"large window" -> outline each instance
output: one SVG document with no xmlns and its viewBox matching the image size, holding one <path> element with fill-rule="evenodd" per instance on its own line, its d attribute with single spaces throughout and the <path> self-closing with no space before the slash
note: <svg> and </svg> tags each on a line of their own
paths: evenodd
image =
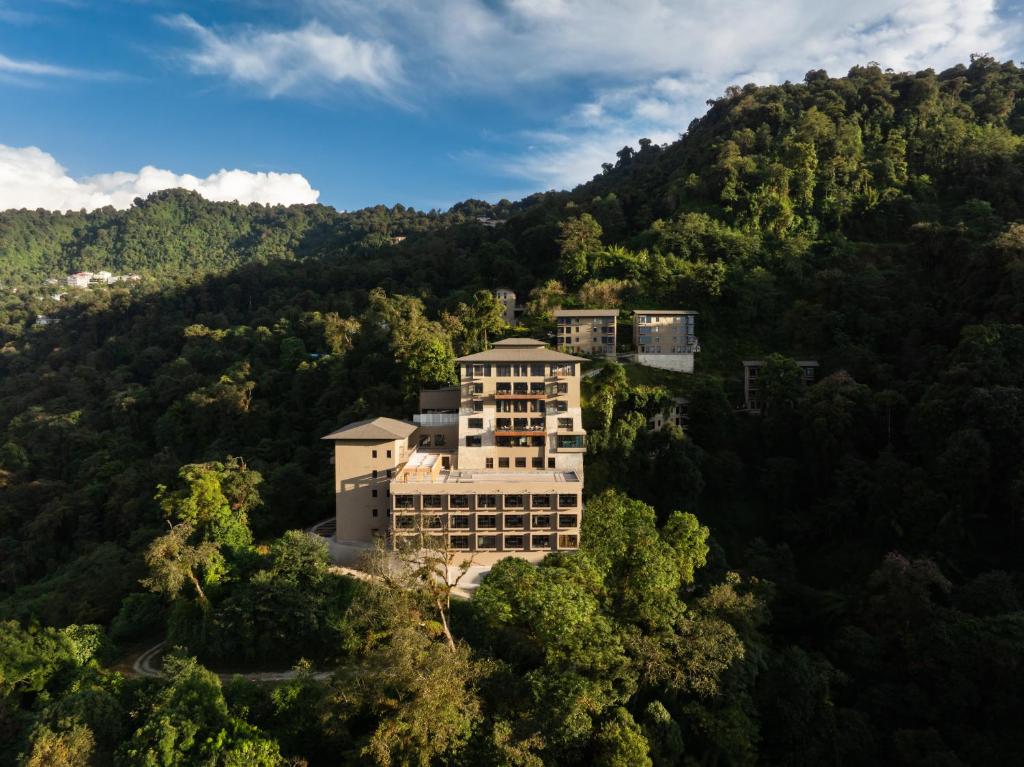
<svg viewBox="0 0 1024 767">
<path fill-rule="evenodd" d="M 416 523 L 415 525 L 416 520 L 414 516 L 408 515 L 395 515 L 394 520 L 396 529 L 403 530 L 410 530 L 415 529 Z"/>
<path fill-rule="evenodd" d="M 469 515 L 452 515 L 450 518 L 450 525 L 451 529 L 462 530 L 469 530 Z"/>
<path fill-rule="evenodd" d="M 557 438 L 557 447 L 560 449 L 582 449 L 585 447 L 583 435 L 559 435 Z"/>
<path fill-rule="evenodd" d="M 452 535 L 450 538 L 450 548 L 457 550 L 469 550 L 469 535 Z"/>
<path fill-rule="evenodd" d="M 520 514 L 505 514 L 503 520 L 503 525 L 504 529 L 521 529 L 524 525 L 524 517 Z"/>
<path fill-rule="evenodd" d="M 411 495 L 395 495 L 395 507 L 398 509 L 413 509 L 415 506 L 414 497 Z"/>
<path fill-rule="evenodd" d="M 544 436 L 496 436 L 495 443 L 497 447 L 542 447 L 544 443 Z M 506 460 L 505 466 L 507 466 L 507 459 L 499 459 Z"/>
<path fill-rule="evenodd" d="M 475 377 L 489 377 L 491 374 L 491 366 L 488 364 L 473 364 L 472 369 L 472 375 Z"/>
<path fill-rule="evenodd" d="M 496 529 L 496 515 L 492 514 L 481 514 L 477 516 L 477 529 Z"/>
<path fill-rule="evenodd" d="M 569 528 L 576 527 L 578 518 L 576 514 L 558 514 L 558 526 L 561 528 Z"/>
<path fill-rule="evenodd" d="M 515 457 L 515 468 L 526 468 L 526 457 Z"/>
<path fill-rule="evenodd" d="M 496 496 L 488 494 L 476 495 L 476 508 L 481 509 L 492 509 L 496 508 Z"/>
<path fill-rule="evenodd" d="M 422 504 L 424 509 L 438 509 L 442 508 L 442 499 L 440 495 L 422 495 Z"/>
<path fill-rule="evenodd" d="M 493 535 L 477 535 L 477 550 L 493 550 L 497 548 L 497 536 Z"/>
<path fill-rule="evenodd" d="M 430 515 L 424 517 L 424 526 L 429 529 L 443 529 L 444 526 L 442 518 L 438 515 Z"/>
<path fill-rule="evenodd" d="M 558 537 L 558 549 L 574 549 L 578 548 L 578 535 L 574 534 L 560 534 Z"/>
<path fill-rule="evenodd" d="M 573 420 L 571 417 L 567 418 L 561 417 L 557 419 L 557 423 L 558 429 L 567 430 L 573 430 Z"/>
<path fill-rule="evenodd" d="M 466 495 L 451 495 L 449 498 L 449 506 L 453 509 L 469 509 L 469 497 Z"/>
<path fill-rule="evenodd" d="M 531 364 L 530 367 L 530 375 L 537 377 L 543 377 L 545 374 L 545 366 L 542 364 Z"/>
<path fill-rule="evenodd" d="M 524 508 L 523 495 L 515 494 L 504 495 L 504 508 Z"/>
<path fill-rule="evenodd" d="M 465 439 L 465 443 L 467 447 L 482 447 L 482 437 L 478 435 L 467 435 Z"/>
<path fill-rule="evenodd" d="M 560 508 L 575 508 L 578 504 L 578 496 L 574 494 L 559 494 L 558 499 L 558 504 Z"/>
<path fill-rule="evenodd" d="M 551 535 L 547 534 L 535 534 L 531 536 L 531 547 L 534 549 L 551 549 Z"/>
<path fill-rule="evenodd" d="M 504 548 L 507 550 L 518 550 L 523 548 L 524 544 L 524 536 L 516 534 L 517 535 L 506 535 L 504 541 Z"/>
<path fill-rule="evenodd" d="M 499 377 L 508 377 L 512 375 L 511 369 L 511 365 L 507 364 L 498 364 L 496 367 L 496 375 Z"/>
<path fill-rule="evenodd" d="M 547 509 L 551 507 L 551 499 L 550 495 L 544 494 L 535 494 L 531 496 L 531 504 L 533 508 L 538 508 Z"/>
<path fill-rule="evenodd" d="M 536 514 L 532 516 L 531 527 L 534 529 L 540 529 L 549 528 L 551 525 L 551 515 L 547 514 Z"/>
<path fill-rule="evenodd" d="M 483 418 L 468 418 L 468 427 L 475 429 L 483 429 Z"/>
</svg>

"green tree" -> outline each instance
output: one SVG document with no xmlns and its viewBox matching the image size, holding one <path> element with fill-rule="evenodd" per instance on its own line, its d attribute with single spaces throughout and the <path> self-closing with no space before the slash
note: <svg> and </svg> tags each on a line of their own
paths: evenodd
<svg viewBox="0 0 1024 767">
<path fill-rule="evenodd" d="M 262 503 L 257 488 L 263 479 L 258 472 L 248 469 L 241 459 L 231 457 L 226 461 L 184 465 L 177 473 L 182 486 L 172 491 L 162 485 L 158 486 L 157 498 L 166 517 L 179 523 L 186 523 L 203 540 L 235 550 L 243 549 L 251 544 L 252 538 L 248 523 L 249 513 Z"/>
<path fill-rule="evenodd" d="M 588 213 L 584 213 L 578 217 L 567 219 L 560 224 L 560 234 L 558 240 L 560 248 L 560 274 L 571 284 L 577 285 L 584 282 L 590 272 L 590 261 L 602 248 L 601 238 L 602 232 L 600 224 Z"/>
<path fill-rule="evenodd" d="M 151 767 L 185 767 L 189 765 L 208 765 L 220 767 L 276 767 L 285 763 L 276 743 L 250 724 L 230 712 L 224 698 L 219 678 L 193 660 L 171 656 L 165 659 L 164 665 L 167 681 L 147 700 L 134 717 L 138 728 L 118 753 L 118 764 Z"/>
</svg>

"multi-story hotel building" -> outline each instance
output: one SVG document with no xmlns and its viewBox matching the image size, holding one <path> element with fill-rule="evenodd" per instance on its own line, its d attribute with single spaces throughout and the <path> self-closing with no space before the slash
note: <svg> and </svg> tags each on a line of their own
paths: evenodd
<svg viewBox="0 0 1024 767">
<path fill-rule="evenodd" d="M 671 310 L 637 309 L 634 313 L 634 344 L 636 348 L 636 360 L 638 364 L 686 373 L 692 373 L 694 369 L 694 355 L 701 350 L 695 332 L 695 318 L 698 312 L 687 310 Z"/>
<path fill-rule="evenodd" d="M 617 334 L 617 320 L 619 309 L 560 309 L 553 312 L 556 324 L 556 346 L 561 350 L 576 353 L 607 357 L 614 357 L 616 352 Z"/>
<path fill-rule="evenodd" d="M 484 566 L 510 554 L 535 561 L 552 551 L 577 549 L 582 508 L 584 433 L 581 422 L 580 387 L 581 358 L 547 348 L 540 340 L 513 338 L 495 343 L 490 350 L 458 358 L 459 386 L 421 392 L 420 411 L 408 422 L 382 417 L 350 424 L 323 438 L 334 443 L 337 542 L 369 543 L 381 535 L 392 545 L 421 543 L 426 537 L 445 543 L 450 550 L 472 552 L 476 563 Z"/>
</svg>

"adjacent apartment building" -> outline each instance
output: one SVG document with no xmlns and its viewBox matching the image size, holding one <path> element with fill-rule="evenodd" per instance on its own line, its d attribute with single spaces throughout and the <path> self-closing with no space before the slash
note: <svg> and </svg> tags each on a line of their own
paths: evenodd
<svg viewBox="0 0 1024 767">
<path fill-rule="evenodd" d="M 458 358 L 459 386 L 421 392 L 420 410 L 410 422 L 385 417 L 352 423 L 324 437 L 334 445 L 337 541 L 368 543 L 381 536 L 391 545 L 422 543 L 426 537 L 446 544 L 451 550 L 471 552 L 477 564 L 487 565 L 509 555 L 536 561 L 551 552 L 577 549 L 582 507 L 584 432 L 581 421 L 580 380 L 582 358 L 548 348 L 541 341 L 513 338 L 495 343 L 490 350 Z"/>
<path fill-rule="evenodd" d="M 636 350 L 636 360 L 638 364 L 680 372 L 692 373 L 694 369 L 694 355 L 701 350 L 695 331 L 695 318 L 698 312 L 687 310 L 636 309 L 634 313 L 634 343 Z"/>
<path fill-rule="evenodd" d="M 558 349 L 568 352 L 613 358 L 616 354 L 618 309 L 560 309 L 553 312 L 556 325 L 556 345 Z"/>
<path fill-rule="evenodd" d="M 765 364 L 764 360 L 743 360 L 744 374 L 744 409 L 753 413 L 761 412 L 763 402 L 760 391 L 760 374 Z M 805 385 L 812 385 L 815 381 L 817 370 L 819 363 L 813 360 L 798 360 L 797 364 L 803 373 L 803 381 Z"/>
<path fill-rule="evenodd" d="M 516 293 L 512 290 L 508 288 L 497 288 L 494 292 L 495 297 L 504 307 L 504 319 L 507 325 L 514 327 L 518 322 L 519 317 L 522 313 L 522 307 L 518 306 Z"/>
</svg>

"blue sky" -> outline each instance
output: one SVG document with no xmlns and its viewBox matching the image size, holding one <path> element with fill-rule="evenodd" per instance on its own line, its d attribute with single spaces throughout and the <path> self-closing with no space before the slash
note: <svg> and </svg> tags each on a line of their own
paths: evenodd
<svg viewBox="0 0 1024 767">
<path fill-rule="evenodd" d="M 671 0 L 313 0 L 0 0 L 0 207 L 78 208 L 125 204 L 155 189 L 183 184 L 215 199 L 324 203 L 348 209 L 379 203 L 443 208 L 465 197 L 516 198 L 537 190 L 570 187 L 589 178 L 624 145 L 644 136 L 670 142 L 729 84 L 799 79 L 811 67 L 841 74 L 854 64 L 874 61 L 897 70 L 950 66 L 977 52 L 1018 60 L 1024 50 L 1022 3 L 987 0 L 921 0 L 894 2 Z"/>
</svg>

